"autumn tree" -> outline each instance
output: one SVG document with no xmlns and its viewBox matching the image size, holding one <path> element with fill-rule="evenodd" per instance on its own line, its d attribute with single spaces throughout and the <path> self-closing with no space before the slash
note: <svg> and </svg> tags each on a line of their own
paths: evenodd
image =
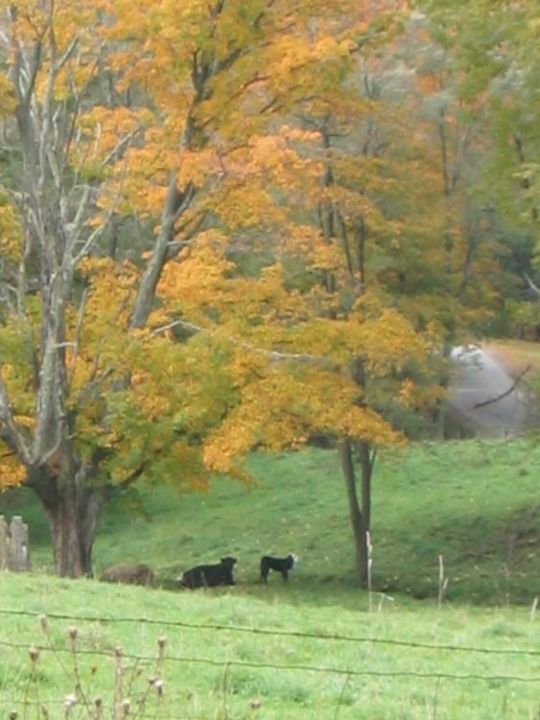
<svg viewBox="0 0 540 720">
<path fill-rule="evenodd" d="M 399 311 L 399 300 L 392 295 L 382 269 L 389 268 L 391 253 L 420 220 L 384 210 L 393 185 L 392 167 L 379 156 L 395 124 L 396 108 L 357 91 L 355 83 L 369 54 L 378 51 L 384 38 L 395 31 L 395 15 L 357 6 L 344 17 L 320 17 L 317 24 L 296 22 L 293 37 L 281 32 L 278 52 L 265 56 L 266 77 L 257 84 L 255 99 L 264 109 L 277 107 L 272 136 L 254 125 L 247 145 L 232 146 L 221 158 L 223 177 L 213 201 L 214 230 L 203 233 L 164 270 L 157 294 L 172 314 L 162 320 L 160 309 L 150 316 L 150 323 L 202 334 L 229 347 L 229 363 L 241 371 L 237 384 L 241 400 L 206 444 L 205 461 L 211 469 L 243 476 L 238 460 L 254 447 L 276 448 L 297 445 L 321 434 L 331 437 L 340 449 L 356 551 L 356 575 L 361 584 L 367 581 L 367 541 L 374 448 L 404 439 L 390 418 L 389 407 L 427 405 L 436 395 L 416 391 L 415 382 L 426 370 L 426 357 L 436 338 L 436 328 L 426 320 L 423 338 Z M 258 256 L 260 268 L 249 275 L 243 267 Z M 359 499 L 355 467 L 358 454 L 362 479 Z M 283 95 L 284 72 L 293 89 Z M 217 270 L 201 284 L 204 268 Z M 244 206 L 238 201 L 239 193 L 247 199 Z"/>
<path fill-rule="evenodd" d="M 37 493 L 50 522 L 57 572 L 72 576 L 91 572 L 91 554 L 99 512 L 112 494 L 144 475 L 147 479 L 169 477 L 188 486 L 203 485 L 207 476 L 200 455 L 200 439 L 224 414 L 235 388 L 217 348 L 196 340 L 188 348 L 158 332 L 144 331 L 164 265 L 197 235 L 211 211 L 215 191 L 220 184 L 223 142 L 216 130 L 222 121 L 228 143 L 243 143 L 263 110 L 252 98 L 242 105 L 244 91 L 257 85 L 260 66 L 249 59 L 268 45 L 285 20 L 265 22 L 273 3 L 214 4 L 188 3 L 179 13 L 176 3 L 154 3 L 138 10 L 126 2 L 50 2 L 3 2 L 2 108 L 5 179 L 2 202 L 2 372 L 0 389 L 3 453 L 2 486 L 25 483 Z M 155 228 L 155 237 L 136 264 L 106 258 L 112 231 L 127 216 Z M 218 271 L 207 267 L 204 276 Z"/>
</svg>

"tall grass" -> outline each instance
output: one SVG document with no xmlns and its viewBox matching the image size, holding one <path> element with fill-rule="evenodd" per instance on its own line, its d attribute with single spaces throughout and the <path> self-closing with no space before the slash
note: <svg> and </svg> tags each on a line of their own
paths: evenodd
<svg viewBox="0 0 540 720">
<path fill-rule="evenodd" d="M 259 597 L 245 596 L 239 588 L 177 592 L 101 584 L 95 581 L 63 581 L 46 575 L 0 575 L 0 610 L 16 609 L 19 614 L 0 613 L 0 718 L 15 708 L 20 717 L 43 717 L 34 704 L 48 708 L 49 717 L 64 717 L 67 701 L 70 717 L 121 718 L 127 706 L 132 717 L 208 718 L 238 720 L 245 718 L 368 718 L 511 719 L 536 718 L 540 677 L 540 657 L 537 645 L 537 624 L 530 620 L 528 608 L 471 609 L 446 603 L 440 611 L 435 603 L 396 601 L 369 613 L 366 593 L 357 593 L 357 609 L 343 607 L 338 596 L 335 604 L 314 605 L 309 594 L 300 607 L 298 594 L 290 603 L 287 586 L 270 584 Z M 37 663 L 28 656 L 31 647 L 41 647 Z M 101 715 L 96 714 L 96 698 L 100 698 Z M 39 614 L 48 612 L 46 622 Z"/>
</svg>

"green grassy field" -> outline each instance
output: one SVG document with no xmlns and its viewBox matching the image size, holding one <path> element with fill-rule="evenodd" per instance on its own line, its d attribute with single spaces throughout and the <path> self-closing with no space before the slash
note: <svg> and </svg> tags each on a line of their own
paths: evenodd
<svg viewBox="0 0 540 720">
<path fill-rule="evenodd" d="M 52 717 L 62 717 L 61 700 L 74 691 L 78 677 L 89 704 L 99 695 L 107 709 L 115 705 L 115 647 L 123 648 L 124 692 L 117 692 L 117 698 L 130 697 L 135 717 L 135 703 L 148 686 L 148 677 L 157 676 L 166 683 L 162 702 L 152 690 L 144 715 L 150 717 L 235 719 L 246 718 L 374 718 L 381 719 L 408 718 L 535 719 L 539 704 L 540 657 L 538 647 L 538 621 L 532 622 L 526 609 L 475 609 L 447 604 L 439 611 L 432 603 L 403 602 L 398 598 L 368 613 L 365 594 L 357 595 L 357 608 L 343 606 L 337 593 L 336 603 L 317 603 L 314 595 L 293 598 L 277 583 L 256 596 L 246 596 L 239 587 L 224 591 L 172 592 L 102 585 L 92 581 L 63 581 L 50 577 L 0 576 L 3 611 L 7 606 L 31 612 L 49 612 L 49 636 L 45 636 L 34 616 L 1 614 L 0 717 L 15 708 L 28 717 L 40 717 L 31 703 L 46 704 Z M 26 648 L 34 642 L 44 645 L 34 670 L 39 682 L 34 682 Z M 70 627 L 77 627 L 78 667 L 74 673 L 68 637 Z M 164 667 L 155 669 L 158 637 L 167 637 Z M 72 717 L 91 717 L 80 704 L 73 709 Z M 46 649 L 50 643 L 57 648 L 55 654 Z M 195 627 L 219 624 L 220 629 Z M 104 717 L 123 717 L 110 711 Z M 72 617 L 55 619 L 55 613 Z"/>
<path fill-rule="evenodd" d="M 95 548 L 96 571 L 118 561 L 146 561 L 154 567 L 165 588 L 174 588 L 174 578 L 188 566 L 232 553 L 238 557 L 237 585 L 232 589 L 189 591 L 112 586 L 94 581 L 64 581 L 50 576 L 50 551 L 44 519 L 30 497 L 20 491 L 1 497 L 4 514 L 22 513 L 30 525 L 35 575 L 0 574 L 0 718 L 16 705 L 20 716 L 38 717 L 32 701 L 48 702 L 50 717 L 63 717 L 62 698 L 74 690 L 67 628 L 77 625 L 80 673 L 89 698 L 100 692 L 107 707 L 115 704 L 114 649 L 119 644 L 131 657 L 125 658 L 124 692 L 135 702 L 146 687 L 151 689 L 148 705 L 138 716 L 233 720 L 243 718 L 375 718 L 449 718 L 538 718 L 540 676 L 539 617 L 530 610 L 539 592 L 540 535 L 537 473 L 540 447 L 524 442 L 466 442 L 419 445 L 383 456 L 375 471 L 373 507 L 374 589 L 371 599 L 355 587 L 352 576 L 353 556 L 344 487 L 335 453 L 318 449 L 251 460 L 257 484 L 248 488 L 224 479 L 217 480 L 210 495 L 178 495 L 167 486 L 144 491 L 141 499 L 152 521 L 118 503 L 110 507 L 103 518 Z M 301 559 L 287 587 L 274 575 L 266 588 L 257 583 L 259 557 L 263 552 L 286 553 L 292 549 Z M 160 635 L 167 635 L 166 659 L 162 670 L 166 690 L 161 705 L 146 678 L 156 671 L 148 657 L 155 655 Z M 443 607 L 437 608 L 438 554 L 442 554 L 449 583 Z M 51 641 L 61 652 L 42 651 L 33 676 L 26 649 L 33 642 L 48 646 Z M 48 612 L 51 634 L 45 637 L 34 614 Z M 72 717 L 95 717 L 78 704 L 71 712 Z M 219 625 L 221 630 L 191 626 Z M 493 651 L 458 650 L 455 646 Z"/>
<path fill-rule="evenodd" d="M 403 593 L 417 598 L 436 597 L 438 585 L 438 555 L 442 554 L 449 583 L 447 595 L 450 600 L 496 605 L 531 602 L 540 592 L 540 498 L 537 475 L 540 464 L 540 446 L 522 441 L 504 442 L 461 442 L 423 444 L 383 456 L 376 467 L 373 490 L 372 529 L 375 588 L 391 593 Z M 332 601 L 338 589 L 357 602 L 352 574 L 353 550 L 344 485 L 334 451 L 309 450 L 296 453 L 256 457 L 250 462 L 258 484 L 250 488 L 225 479 L 216 480 L 211 494 L 178 495 L 169 487 L 157 487 L 142 491 L 142 500 L 149 517 L 134 513 L 123 502 L 110 506 L 102 520 L 95 548 L 96 575 L 109 565 L 123 561 L 143 561 L 153 565 L 161 579 L 169 585 L 182 570 L 203 561 L 211 562 L 228 553 L 238 556 L 237 578 L 245 593 L 257 593 L 258 561 L 262 553 L 286 554 L 290 549 L 302 558 L 290 592 L 313 590 L 319 601 L 328 594 Z M 3 509 L 7 516 L 20 511 L 30 525 L 34 566 L 38 569 L 51 570 L 51 553 L 46 522 L 31 496 L 19 491 L 4 497 Z"/>
</svg>

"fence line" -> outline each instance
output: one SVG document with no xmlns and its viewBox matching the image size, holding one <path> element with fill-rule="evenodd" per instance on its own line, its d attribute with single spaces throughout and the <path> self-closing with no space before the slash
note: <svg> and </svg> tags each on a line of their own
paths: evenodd
<svg viewBox="0 0 540 720">
<path fill-rule="evenodd" d="M 458 674 L 438 672 L 398 671 L 357 670 L 353 669 L 307 665 L 296 665 L 267 663 L 237 660 L 233 659 L 223 660 L 190 656 L 184 656 L 164 655 L 163 662 L 172 662 L 210 665 L 216 667 L 238 667 L 252 669 L 265 669 L 287 671 L 297 671 L 362 677 L 371 676 L 384 678 L 403 677 L 422 679 L 434 679 L 462 681 L 472 680 L 479 681 L 498 681 L 528 683 L 540 683 L 540 676 L 489 675 L 473 674 Z M 158 659 L 154 656 L 144 656 L 120 651 L 90 650 L 77 647 L 76 649 L 47 645 L 19 643 L 7 641 L 0 641 L 0 646 L 16 649 L 24 649 L 28 650 L 32 647 L 42 652 L 62 653 L 112 658 L 120 658 L 141 662 L 155 663 Z"/>
<path fill-rule="evenodd" d="M 198 630 L 225 631 L 270 636 L 328 641 L 382 644 L 400 647 L 438 651 L 479 653 L 490 655 L 508 655 L 540 657 L 540 650 L 536 650 L 520 648 L 512 649 L 484 648 L 480 647 L 451 644 L 438 644 L 416 641 L 411 641 L 387 638 L 325 633 L 319 633 L 300 631 L 291 631 L 267 628 L 259 628 L 244 626 L 203 623 L 195 623 L 140 617 L 123 617 L 76 615 L 60 613 L 42 613 L 35 611 L 8 609 L 0 609 L 0 614 L 28 616 L 38 618 L 45 616 L 51 619 L 74 621 L 112 623 L 129 623 L 144 624 Z"/>
</svg>

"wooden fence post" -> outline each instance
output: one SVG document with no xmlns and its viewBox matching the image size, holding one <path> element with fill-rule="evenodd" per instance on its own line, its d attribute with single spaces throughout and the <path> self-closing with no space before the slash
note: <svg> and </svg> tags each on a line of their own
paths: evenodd
<svg viewBox="0 0 540 720">
<path fill-rule="evenodd" d="M 27 524 L 23 523 L 21 516 L 13 516 L 10 525 L 10 569 L 17 572 L 30 570 L 30 552 L 28 530 Z"/>
<path fill-rule="evenodd" d="M 8 569 L 9 563 L 9 543 L 8 528 L 7 524 L 3 515 L 0 515 L 0 571 Z"/>
</svg>

